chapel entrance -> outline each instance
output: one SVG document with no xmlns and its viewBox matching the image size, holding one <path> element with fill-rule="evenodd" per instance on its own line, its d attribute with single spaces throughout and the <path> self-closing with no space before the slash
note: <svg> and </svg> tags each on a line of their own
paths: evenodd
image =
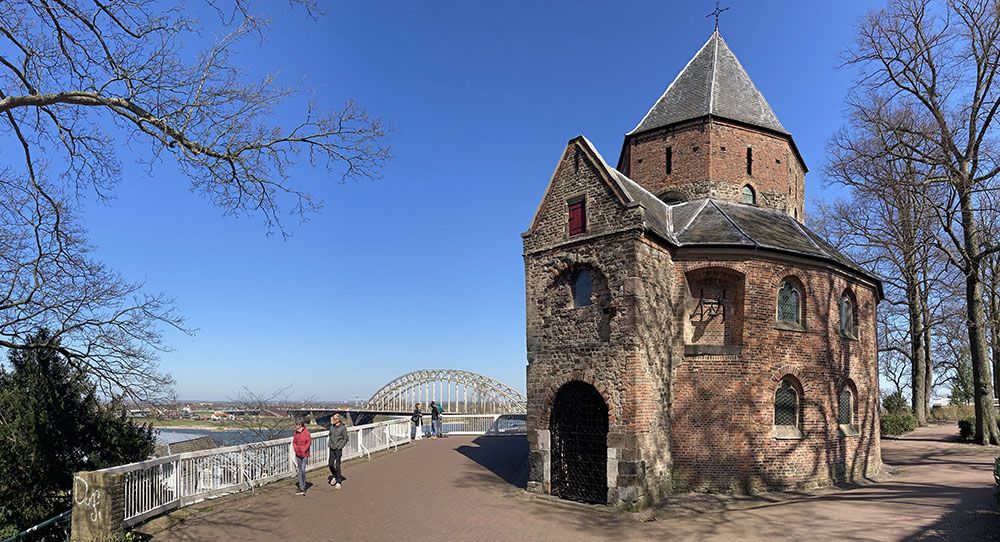
<svg viewBox="0 0 1000 542">
<path fill-rule="evenodd" d="M 592 503 L 607 503 L 607 456 L 608 408 L 600 393 L 592 386 L 580 381 L 572 381 L 562 386 L 557 392 L 550 417 L 551 457 L 551 493 L 564 499 Z"/>
</svg>

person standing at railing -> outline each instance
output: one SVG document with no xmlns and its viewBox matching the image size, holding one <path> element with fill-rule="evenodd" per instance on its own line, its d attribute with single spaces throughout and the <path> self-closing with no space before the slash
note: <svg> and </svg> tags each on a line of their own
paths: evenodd
<svg viewBox="0 0 1000 542">
<path fill-rule="evenodd" d="M 297 424 L 293 438 L 293 450 L 295 454 L 295 465 L 297 470 L 298 478 L 297 484 L 298 490 L 295 495 L 305 495 L 306 491 L 306 473 L 307 461 L 310 454 L 311 442 L 311 435 L 309 431 L 306 427 L 305 421 L 299 420 Z"/>
<path fill-rule="evenodd" d="M 440 406 L 433 400 L 430 407 L 431 409 L 431 415 L 433 439 L 443 436 L 442 431 L 442 421 L 441 417 L 442 411 Z"/>
<path fill-rule="evenodd" d="M 417 433 L 420 428 L 421 430 L 422 422 L 422 413 L 420 409 L 421 404 L 416 402 L 413 413 L 411 415 L 411 440 L 415 440 L 417 437 Z"/>
<path fill-rule="evenodd" d="M 336 489 L 341 489 L 341 483 L 343 479 L 341 471 L 341 464 L 343 449 L 349 441 L 349 438 L 346 427 L 342 422 L 339 414 L 333 414 L 330 429 L 328 440 L 329 454 L 329 460 L 328 465 L 331 473 L 331 477 L 329 483 Z"/>
</svg>

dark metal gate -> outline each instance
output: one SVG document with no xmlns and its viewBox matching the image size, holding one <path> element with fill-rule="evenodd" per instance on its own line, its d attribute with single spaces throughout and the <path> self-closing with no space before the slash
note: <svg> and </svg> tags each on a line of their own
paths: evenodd
<svg viewBox="0 0 1000 542">
<path fill-rule="evenodd" d="M 591 385 L 578 381 L 572 381 L 561 387 L 557 393 L 550 417 L 551 459 L 551 493 L 565 499 L 593 503 L 607 503 L 607 452 L 608 408 L 600 393 Z"/>
</svg>

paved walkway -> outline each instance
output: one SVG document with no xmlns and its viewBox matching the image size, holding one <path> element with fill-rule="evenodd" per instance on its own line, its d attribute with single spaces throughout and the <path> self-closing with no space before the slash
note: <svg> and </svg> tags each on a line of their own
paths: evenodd
<svg viewBox="0 0 1000 542">
<path fill-rule="evenodd" d="M 683 498 L 665 508 L 640 514 L 618 513 L 603 507 L 581 505 L 532 496 L 524 493 L 526 440 L 518 437 L 458 437 L 421 441 L 369 461 L 345 465 L 346 481 L 338 492 L 326 484 L 325 471 L 315 471 L 309 479 L 315 484 L 305 497 L 293 496 L 293 485 L 283 482 L 249 493 L 211 501 L 178 512 L 191 517 L 155 536 L 154 541 L 271 540 L 296 541 L 419 541 L 472 540 L 476 542 L 520 540 L 938 540 L 1000 540 L 1000 514 L 994 509 L 992 468 L 997 449 L 950 442 L 954 426 L 924 428 L 904 439 L 883 441 L 883 461 L 896 472 L 881 482 L 852 489 L 825 490 L 806 496 L 771 495 L 760 498 L 715 499 L 706 496 Z"/>
</svg>

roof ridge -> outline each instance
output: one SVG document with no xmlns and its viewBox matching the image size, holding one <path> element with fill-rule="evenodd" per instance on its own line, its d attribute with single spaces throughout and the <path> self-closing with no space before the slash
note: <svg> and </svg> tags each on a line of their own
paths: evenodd
<svg viewBox="0 0 1000 542">
<path fill-rule="evenodd" d="M 795 226 L 809 241 L 815 248 L 821 252 L 826 254 L 828 252 L 817 244 L 810 234 L 809 235 L 798 221 L 793 219 L 792 221 Z"/>
<path fill-rule="evenodd" d="M 680 77 L 698 57 L 700 52 L 712 41 L 712 37 L 710 37 L 689 60 L 681 70 L 677 74 L 662 94 L 653 103 L 646 113 L 640 120 L 634 128 L 626 133 L 629 134 L 636 132 L 650 115 L 664 97 L 668 94 Z"/>
<path fill-rule="evenodd" d="M 621 179 L 618 178 L 618 175 L 634 183 L 634 182 L 616 169 L 612 168 L 607 162 L 596 147 L 585 135 L 581 134 L 579 138 L 583 140 L 585 143 L 596 156 L 606 171 L 613 182 L 618 185 L 623 194 L 632 202 L 637 201 L 621 185 Z"/>
<path fill-rule="evenodd" d="M 707 199 L 703 200 L 701 205 L 692 215 L 688 222 L 682 229 L 675 234 L 679 236 L 686 232 L 694 222 L 708 204 L 710 200 Z"/>
<path fill-rule="evenodd" d="M 755 247 L 759 247 L 761 246 L 759 242 L 744 231 L 722 208 L 717 205 L 715 201 L 710 199 L 711 203 L 736 230 L 754 244 Z"/>
<path fill-rule="evenodd" d="M 720 37 L 717 28 L 710 39 L 713 41 L 712 73 L 709 84 L 708 110 L 708 114 L 711 115 L 714 113 L 714 99 L 715 95 L 716 79 L 718 72 L 718 38 Z"/>
<path fill-rule="evenodd" d="M 777 124 L 783 131 L 787 132 L 780 120 L 777 116 L 764 94 L 750 76 L 739 59 L 725 41 L 720 34 L 719 38 L 721 39 L 730 53 L 737 66 L 746 78 L 751 84 L 753 89 L 755 90 Z"/>
</svg>

